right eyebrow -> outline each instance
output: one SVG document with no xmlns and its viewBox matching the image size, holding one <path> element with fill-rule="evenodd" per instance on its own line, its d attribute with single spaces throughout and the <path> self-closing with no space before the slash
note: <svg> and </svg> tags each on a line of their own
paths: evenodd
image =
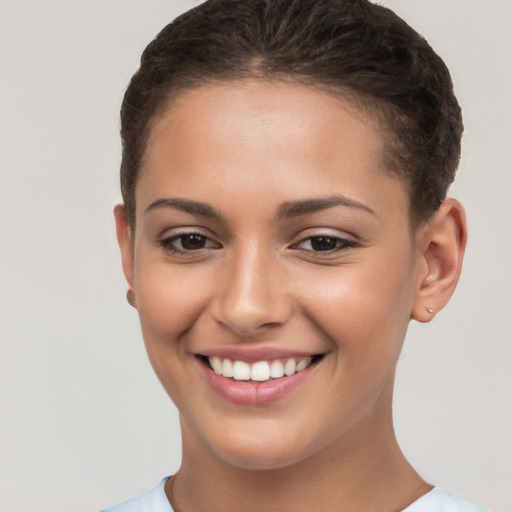
<svg viewBox="0 0 512 512">
<path fill-rule="evenodd" d="M 291 218 L 312 213 L 338 206 L 342 206 L 361 210 L 376 216 L 375 212 L 369 206 L 344 196 L 340 195 L 335 195 L 335 196 L 315 198 L 286 202 L 281 205 L 279 209 L 279 218 Z"/>
<path fill-rule="evenodd" d="M 155 209 L 166 208 L 171 208 L 192 214 L 217 219 L 221 217 L 220 213 L 210 205 L 206 203 L 180 198 L 159 198 L 151 203 L 146 209 L 145 214 Z"/>
</svg>

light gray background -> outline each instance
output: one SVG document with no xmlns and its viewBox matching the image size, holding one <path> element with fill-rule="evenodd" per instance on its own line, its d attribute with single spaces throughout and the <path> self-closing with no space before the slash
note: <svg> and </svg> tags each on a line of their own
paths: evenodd
<svg viewBox="0 0 512 512">
<path fill-rule="evenodd" d="M 121 150 L 118 139 L 118 111 L 122 94 L 146 43 L 175 15 L 198 2 L 191 0 L 0 0 L 0 415 L 0 512 L 78 512 L 95 510 L 138 493 L 178 468 L 180 458 L 179 435 L 176 413 L 151 371 L 143 349 L 136 313 L 124 301 L 125 287 L 119 264 L 111 210 L 120 197 L 116 180 Z M 412 324 L 400 364 L 395 403 L 397 431 L 405 452 L 426 478 L 495 512 L 512 512 L 512 171 L 512 29 L 512 2 L 508 0 L 387 0 L 382 3 L 393 8 L 429 39 L 451 68 L 465 115 L 466 129 L 460 175 L 451 193 L 467 206 L 470 239 L 462 281 L 451 304 L 429 326 Z"/>
</svg>

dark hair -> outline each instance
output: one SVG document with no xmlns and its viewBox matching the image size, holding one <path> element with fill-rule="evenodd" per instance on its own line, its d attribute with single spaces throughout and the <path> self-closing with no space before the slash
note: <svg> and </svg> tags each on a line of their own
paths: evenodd
<svg viewBox="0 0 512 512">
<path fill-rule="evenodd" d="M 121 187 L 126 210 L 133 229 L 135 220 L 135 189 L 152 125 L 165 111 L 173 97 L 188 89 L 213 82 L 258 78 L 268 80 L 289 80 L 326 89 L 358 103 L 375 116 L 386 135 L 386 163 L 391 171 L 406 181 L 410 189 L 412 219 L 414 224 L 429 217 L 440 206 L 454 177 L 460 155 L 460 142 L 463 129 L 460 108 L 453 92 L 453 86 L 448 69 L 426 40 L 389 9 L 365 0 L 209 0 L 182 15 L 165 27 L 143 52 L 139 69 L 132 78 L 124 97 L 121 112 L 121 132 L 123 147 L 121 170 Z"/>
</svg>

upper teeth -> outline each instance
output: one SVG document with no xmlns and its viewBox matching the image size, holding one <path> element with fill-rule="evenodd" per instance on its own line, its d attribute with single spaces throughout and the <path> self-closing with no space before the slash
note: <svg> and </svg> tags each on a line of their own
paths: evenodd
<svg viewBox="0 0 512 512">
<path fill-rule="evenodd" d="M 267 381 L 271 378 L 279 378 L 285 375 L 290 376 L 305 369 L 312 362 L 312 357 L 305 357 L 298 360 L 290 358 L 285 361 L 278 360 L 268 361 L 261 361 L 251 364 L 237 360 L 223 359 L 215 357 L 208 357 L 209 362 L 214 371 L 218 374 L 228 378 L 233 378 L 237 380 Z"/>
</svg>

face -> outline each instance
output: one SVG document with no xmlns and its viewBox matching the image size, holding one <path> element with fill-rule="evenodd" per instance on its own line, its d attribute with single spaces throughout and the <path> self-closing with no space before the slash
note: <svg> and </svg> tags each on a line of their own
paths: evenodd
<svg viewBox="0 0 512 512">
<path fill-rule="evenodd" d="M 241 467 L 272 468 L 290 466 L 314 455 L 339 448 L 357 431 L 366 437 L 382 431 L 389 420 L 394 371 L 418 289 L 418 254 L 408 220 L 409 202 L 405 186 L 383 168 L 383 139 L 372 122 L 340 98 L 300 85 L 251 81 L 234 85 L 209 85 L 185 93 L 154 126 L 136 192 L 136 228 L 131 245 L 125 247 L 125 272 L 132 287 L 149 357 L 158 377 L 179 409 L 184 436 L 195 449 Z M 129 230 L 119 218 L 118 229 Z"/>
</svg>

